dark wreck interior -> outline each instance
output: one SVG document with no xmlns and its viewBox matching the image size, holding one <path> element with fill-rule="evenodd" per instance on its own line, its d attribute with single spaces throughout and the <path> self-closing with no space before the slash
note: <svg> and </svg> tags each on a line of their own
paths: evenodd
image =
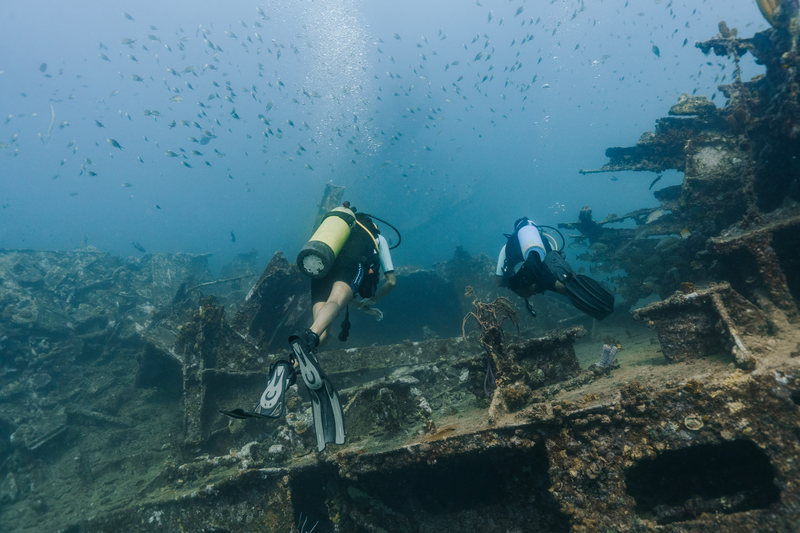
<svg viewBox="0 0 800 533">
<path fill-rule="evenodd" d="M 560 297 L 539 298 L 539 318 L 531 321 L 520 301 L 504 300 L 492 281 L 493 259 L 457 248 L 452 259 L 427 270 L 397 269 L 398 283 L 406 287 L 381 303 L 387 319 L 377 329 L 372 318 L 353 311 L 349 344 L 330 343 L 319 355 L 345 406 L 348 442 L 317 454 L 308 394 L 302 386 L 288 389 L 286 417 L 274 421 L 229 419 L 219 411 L 252 405 L 274 360 L 287 357 L 285 338 L 307 325 L 311 307 L 306 277 L 278 251 L 261 272 L 255 254 L 243 254 L 213 280 L 204 255 L 150 254 L 131 262 L 87 247 L 71 252 L 0 251 L 0 520 L 12 530 L 85 531 L 301 531 L 334 532 L 505 531 L 796 531 L 800 491 L 800 315 L 800 206 L 797 1 L 784 1 L 774 11 L 764 2 L 771 28 L 746 38 L 721 22 L 719 35 L 696 45 L 701 52 L 737 60 L 750 52 L 767 72 L 746 82 L 737 73 L 730 84 L 719 86 L 729 102 L 720 108 L 704 97 L 684 94 L 633 147 L 608 148 L 608 164 L 583 174 L 644 170 L 643 180 L 670 169 L 684 172 L 683 184 L 653 191 L 662 206 L 596 219 L 589 205 L 561 229 L 587 247 L 587 259 L 603 272 L 626 271 L 615 288 L 622 300 L 615 315 L 601 323 L 577 313 Z M 343 189 L 328 185 L 319 212 L 324 213 L 341 201 Z M 619 349 L 614 365 L 596 365 L 603 343 Z M 655 295 L 659 301 L 635 309 L 635 303 Z M 487 367 L 492 369 L 497 384 L 489 386 Z M 424 302 L 435 296 L 435 310 Z"/>
</svg>

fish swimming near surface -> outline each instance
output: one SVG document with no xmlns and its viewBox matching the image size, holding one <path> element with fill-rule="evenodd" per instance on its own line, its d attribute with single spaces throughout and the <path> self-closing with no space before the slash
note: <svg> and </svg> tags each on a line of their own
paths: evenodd
<svg viewBox="0 0 800 533">
<path fill-rule="evenodd" d="M 108 138 L 107 141 L 111 146 L 119 149 L 122 150 L 123 148 L 116 140 Z"/>
</svg>

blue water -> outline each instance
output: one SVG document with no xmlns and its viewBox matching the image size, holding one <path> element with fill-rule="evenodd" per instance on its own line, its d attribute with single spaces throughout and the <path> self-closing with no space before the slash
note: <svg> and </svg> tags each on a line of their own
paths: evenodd
<svg viewBox="0 0 800 533">
<path fill-rule="evenodd" d="M 258 249 L 263 263 L 279 248 L 292 259 L 309 235 L 325 183 L 346 186 L 346 196 L 357 208 L 393 222 L 403 233 L 403 246 L 394 251 L 395 264 L 428 265 L 451 257 L 456 245 L 495 256 L 515 219 L 526 214 L 541 225 L 576 220 L 580 207 L 591 203 L 597 218 L 658 204 L 647 187 L 655 176 L 649 173 L 582 175 L 577 171 L 602 167 L 607 146 L 632 146 L 685 91 L 712 96 L 716 91 L 715 77 L 732 76 L 733 60 L 704 55 L 692 45 L 715 35 L 720 19 L 746 36 L 767 27 L 754 1 L 577 1 L 425 0 L 332 0 L 267 2 L 6 0 L 0 6 L 0 117 L 0 198 L 0 247 L 67 250 L 86 244 L 123 256 L 142 256 L 131 244 L 133 240 L 150 252 L 211 252 L 218 268 L 240 253 Z M 744 80 L 764 71 L 748 57 L 742 62 Z M 682 175 L 671 172 L 655 188 L 681 183 Z M 724 96 L 718 92 L 714 103 L 724 105 Z"/>
</svg>

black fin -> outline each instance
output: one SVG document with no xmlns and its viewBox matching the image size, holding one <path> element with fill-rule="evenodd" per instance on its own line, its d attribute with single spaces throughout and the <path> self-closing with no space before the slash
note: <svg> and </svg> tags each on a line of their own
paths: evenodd
<svg viewBox="0 0 800 533">
<path fill-rule="evenodd" d="M 268 418 L 267 416 L 258 413 L 252 412 L 247 411 L 240 408 L 237 408 L 230 411 L 218 411 L 222 414 L 229 417 L 237 419 L 260 418 Z"/>
<path fill-rule="evenodd" d="M 602 320 L 612 313 L 614 308 L 614 295 L 607 289 L 598 282 L 587 276 L 579 274 L 574 274 L 568 281 L 564 283 L 568 296 L 571 302 L 576 308 L 598 320 Z"/>
</svg>

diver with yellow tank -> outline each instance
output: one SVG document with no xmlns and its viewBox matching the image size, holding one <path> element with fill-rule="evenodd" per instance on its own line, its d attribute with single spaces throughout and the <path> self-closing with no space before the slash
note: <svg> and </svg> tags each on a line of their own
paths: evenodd
<svg viewBox="0 0 800 533">
<path fill-rule="evenodd" d="M 292 335 L 289 340 L 292 350 L 291 361 L 281 360 L 271 365 L 269 381 L 254 412 L 249 412 L 239 409 L 224 413 L 238 418 L 255 417 L 279 418 L 283 413 L 286 388 L 296 382 L 297 373 L 302 377 L 311 397 L 313 417 L 319 451 L 323 451 L 328 443 L 344 444 L 345 432 L 343 411 L 337 391 L 320 366 L 316 349 L 328 339 L 330 326 L 344 307 L 348 309 L 339 339 L 345 341 L 349 333 L 349 304 L 357 294 L 363 299 L 358 304 L 359 309 L 381 320 L 384 314 L 373 305 L 391 292 L 396 283 L 389 245 L 374 222 L 373 217 L 397 230 L 387 222 L 357 211 L 346 202 L 327 214 L 314 234 L 298 255 L 297 264 L 300 270 L 311 278 L 311 291 L 313 322 L 309 329 Z M 378 289 L 380 270 L 384 271 L 385 283 Z"/>
<path fill-rule="evenodd" d="M 614 295 L 603 285 L 587 276 L 575 273 L 564 257 L 555 240 L 548 234 L 542 232 L 535 224 L 525 216 L 515 222 L 514 233 L 505 235 L 507 242 L 500 253 L 495 274 L 496 285 L 507 287 L 524 299 L 528 310 L 535 317 L 535 313 L 527 299 L 534 294 L 542 294 L 547 290 L 557 292 L 568 297 L 574 307 L 600 321 L 613 312 L 614 304 Z M 564 244 L 562 235 L 562 250 Z"/>
</svg>

